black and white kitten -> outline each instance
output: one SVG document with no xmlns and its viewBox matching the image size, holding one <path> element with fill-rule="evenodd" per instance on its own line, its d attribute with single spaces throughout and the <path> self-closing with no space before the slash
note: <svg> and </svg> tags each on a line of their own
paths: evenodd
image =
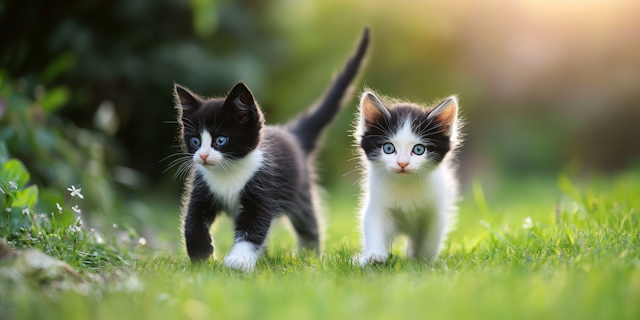
<svg viewBox="0 0 640 320">
<path fill-rule="evenodd" d="M 265 126 L 263 115 L 250 90 L 240 81 L 224 99 L 203 99 L 181 86 L 174 86 L 183 151 L 193 158 L 189 163 L 191 174 L 183 199 L 184 234 L 187 252 L 192 262 L 209 258 L 214 251 L 209 229 L 219 212 L 225 212 L 235 221 L 235 244 L 223 262 L 226 267 L 243 271 L 252 271 L 263 248 L 272 222 L 277 215 L 283 213 L 289 218 L 298 237 L 299 249 L 305 248 L 319 252 L 321 231 L 312 165 L 310 159 L 325 128 L 339 111 L 360 68 L 369 44 L 369 31 L 365 28 L 357 49 L 342 71 L 335 79 L 317 105 L 284 126 Z"/>
<path fill-rule="evenodd" d="M 364 163 L 362 220 L 364 249 L 360 262 L 362 266 L 372 263 L 385 263 L 391 241 L 396 234 L 404 234 L 408 236 L 407 256 L 425 258 L 432 264 L 438 256 L 444 240 L 454 223 L 457 211 L 458 186 L 455 175 L 454 154 L 461 141 L 460 130 L 461 124 L 458 118 L 458 104 L 455 96 L 448 97 L 434 108 L 425 108 L 414 104 L 402 102 L 384 103 L 374 93 L 366 91 L 362 96 L 355 136 Z"/>
</svg>

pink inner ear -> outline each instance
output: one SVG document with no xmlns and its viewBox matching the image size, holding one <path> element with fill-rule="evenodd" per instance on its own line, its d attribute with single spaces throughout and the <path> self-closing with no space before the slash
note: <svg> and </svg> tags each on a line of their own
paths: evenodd
<svg viewBox="0 0 640 320">
<path fill-rule="evenodd" d="M 382 117 L 383 115 L 382 111 L 374 105 L 376 104 L 369 99 L 364 99 L 362 109 L 362 111 L 364 118 L 366 126 L 368 127 L 374 124 L 376 120 Z"/>
<path fill-rule="evenodd" d="M 444 109 L 441 113 L 436 116 L 436 121 L 442 123 L 443 132 L 446 134 L 450 134 L 450 130 L 455 120 L 456 114 L 456 108 L 454 103 L 452 103 L 452 104 Z"/>
</svg>

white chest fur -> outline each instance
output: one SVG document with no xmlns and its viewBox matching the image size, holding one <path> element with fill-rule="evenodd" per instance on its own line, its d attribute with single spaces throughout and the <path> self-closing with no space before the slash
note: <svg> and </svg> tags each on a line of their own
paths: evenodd
<svg viewBox="0 0 640 320">
<path fill-rule="evenodd" d="M 446 166 L 441 165 L 437 167 L 426 176 L 413 175 L 409 176 L 399 176 L 395 175 L 383 177 L 377 176 L 370 173 L 376 171 L 369 168 L 368 181 L 367 180 L 368 187 L 367 202 L 388 212 L 392 211 L 396 214 L 414 215 L 417 213 L 424 215 L 433 215 L 442 214 L 446 212 L 445 208 L 453 204 L 457 196 L 456 191 L 455 179 L 451 170 Z"/>
<path fill-rule="evenodd" d="M 230 162 L 223 166 L 219 165 L 210 167 L 197 164 L 196 168 L 202 175 L 209 189 L 222 204 L 225 210 L 230 216 L 234 216 L 241 207 L 239 197 L 240 193 L 247 183 L 262 166 L 264 161 L 263 150 L 257 149 L 241 159 Z"/>
</svg>

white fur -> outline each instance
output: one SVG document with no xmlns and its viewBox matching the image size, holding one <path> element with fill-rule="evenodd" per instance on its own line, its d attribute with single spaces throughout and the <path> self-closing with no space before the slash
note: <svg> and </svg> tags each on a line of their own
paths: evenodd
<svg viewBox="0 0 640 320">
<path fill-rule="evenodd" d="M 207 185 L 213 194 L 215 194 L 224 206 L 228 214 L 233 217 L 237 213 L 240 208 L 239 195 L 246 184 L 259 169 L 263 166 L 264 158 L 263 152 L 260 148 L 251 152 L 244 157 L 233 161 L 225 160 L 222 154 L 211 147 L 212 136 L 205 130 L 201 133 L 202 143 L 201 147 L 194 155 L 194 160 L 197 164 L 196 167 L 202 175 Z M 204 153 L 210 153 L 204 162 L 199 155 Z"/>
<path fill-rule="evenodd" d="M 259 256 L 259 250 L 256 250 L 253 244 L 245 241 L 238 241 L 234 246 L 230 253 L 226 257 L 224 261 L 224 265 L 228 268 L 238 270 L 242 272 L 251 272 L 254 270 L 258 256 Z"/>
<path fill-rule="evenodd" d="M 247 183 L 264 164 L 264 155 L 262 149 L 256 149 L 242 158 L 231 161 L 224 158 L 223 154 L 211 147 L 213 139 L 206 129 L 201 134 L 201 147 L 196 152 L 193 157 L 196 164 L 196 168 L 201 174 L 208 187 L 221 203 L 229 216 L 235 217 L 242 208 L 240 201 L 240 193 Z M 253 271 L 260 250 L 256 250 L 253 245 L 241 239 L 236 239 L 236 243 L 224 261 L 226 267 L 243 271 Z M 205 154 L 205 161 L 200 157 Z"/>
<path fill-rule="evenodd" d="M 371 263 L 385 263 L 389 254 L 389 246 L 393 237 L 398 234 L 406 234 L 409 238 L 407 252 L 408 256 L 426 258 L 431 264 L 437 259 L 447 234 L 451 231 L 456 219 L 457 183 L 451 157 L 447 156 L 439 165 L 429 159 L 429 142 L 420 140 L 412 131 L 410 125 L 411 119 L 406 119 L 403 125 L 391 138 L 390 142 L 394 144 L 395 152 L 387 155 L 380 149 L 380 157 L 372 161 L 363 155 L 363 161 L 367 164 L 363 182 L 363 207 L 361 213 L 363 233 L 363 253 L 360 260 L 361 267 Z M 428 150 L 422 155 L 416 155 L 411 151 L 416 144 L 424 144 Z M 355 137 L 361 137 L 365 130 L 364 119 L 360 118 Z M 451 136 L 457 138 L 457 124 L 453 124 Z M 397 162 L 409 162 L 403 172 Z M 451 141 L 454 146 L 457 141 Z"/>
</svg>

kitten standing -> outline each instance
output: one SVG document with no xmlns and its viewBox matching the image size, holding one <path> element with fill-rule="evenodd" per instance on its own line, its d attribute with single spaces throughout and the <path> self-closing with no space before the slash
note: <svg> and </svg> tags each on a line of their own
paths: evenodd
<svg viewBox="0 0 640 320">
<path fill-rule="evenodd" d="M 453 95 L 430 110 L 411 103 L 397 102 L 386 105 L 372 92 L 365 92 L 361 99 L 358 122 L 355 135 L 365 166 L 363 185 L 363 209 L 361 214 L 363 231 L 363 252 L 360 262 L 362 266 L 372 263 L 384 263 L 387 259 L 392 238 L 398 234 L 405 234 L 409 238 L 407 256 L 425 258 L 431 263 L 437 259 L 446 236 L 453 226 L 457 212 L 456 201 L 458 197 L 458 189 L 454 166 L 455 151 L 460 144 L 460 126 L 457 100 Z"/>
<path fill-rule="evenodd" d="M 235 222 L 235 244 L 223 262 L 226 267 L 243 271 L 252 271 L 262 250 L 273 219 L 283 212 L 289 219 L 298 236 L 299 247 L 320 252 L 320 224 L 318 220 L 313 171 L 310 161 L 324 130 L 338 112 L 349 91 L 351 83 L 357 75 L 368 47 L 369 39 L 368 29 L 365 29 L 356 51 L 335 79 L 317 105 L 283 127 L 265 126 L 263 115 L 251 92 L 242 82 L 237 84 L 224 99 L 204 99 L 178 85 L 174 86 L 185 161 L 177 171 L 191 170 L 191 178 L 187 183 L 183 204 L 184 232 L 187 253 L 192 261 L 207 259 L 214 251 L 209 229 L 218 214 L 224 210 Z"/>
</svg>

